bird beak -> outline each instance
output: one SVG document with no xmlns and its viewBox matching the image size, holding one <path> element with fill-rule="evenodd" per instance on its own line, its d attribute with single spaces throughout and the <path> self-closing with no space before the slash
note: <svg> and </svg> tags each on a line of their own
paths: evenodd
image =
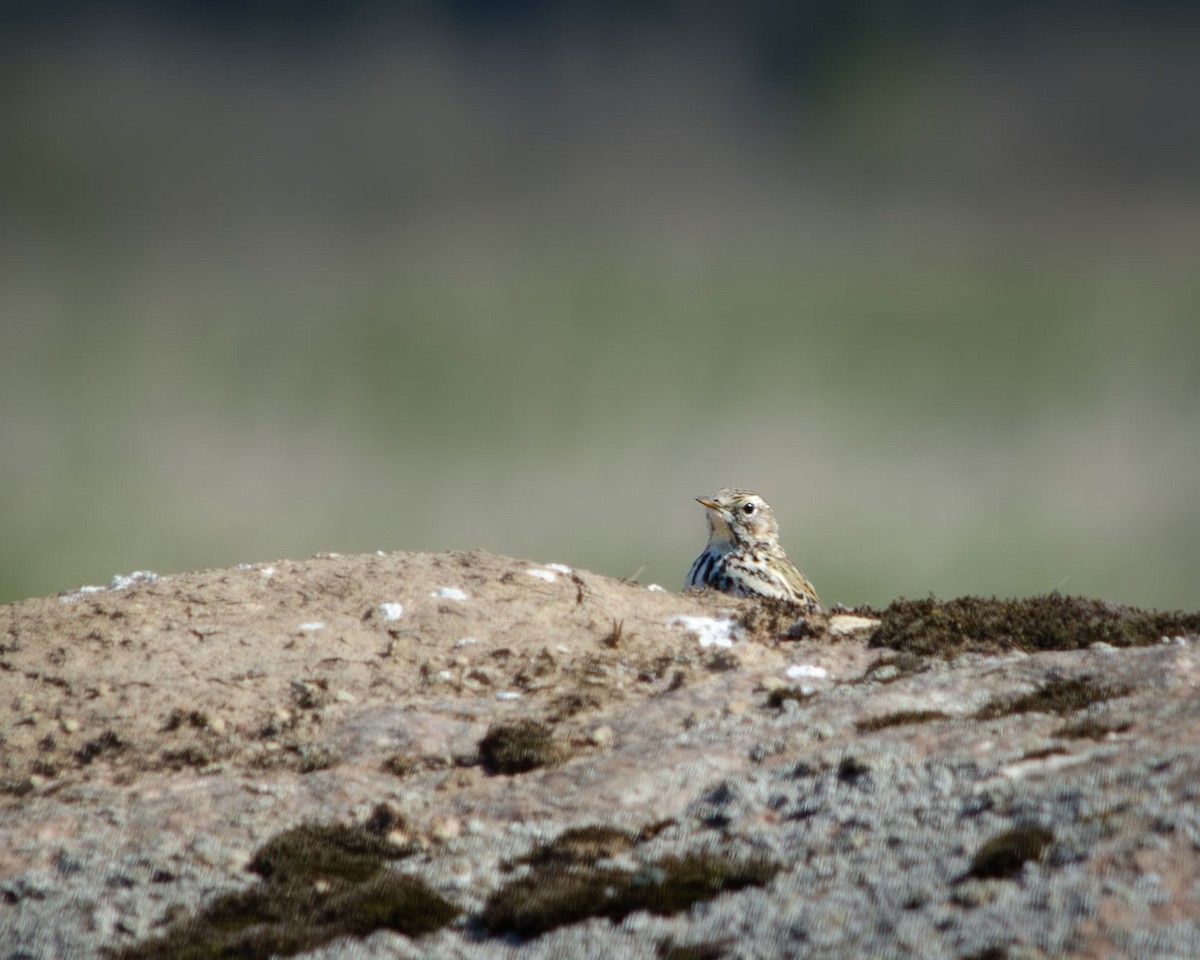
<svg viewBox="0 0 1200 960">
<path fill-rule="evenodd" d="M 709 497 L 697 497 L 696 500 L 708 509 L 717 510 L 721 510 L 721 505 L 715 500 Z"/>
</svg>

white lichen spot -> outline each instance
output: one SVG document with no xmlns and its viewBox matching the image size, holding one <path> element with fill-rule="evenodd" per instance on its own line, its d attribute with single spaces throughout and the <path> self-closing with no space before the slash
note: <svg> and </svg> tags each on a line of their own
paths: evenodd
<svg viewBox="0 0 1200 960">
<path fill-rule="evenodd" d="M 667 622 L 668 628 L 681 628 L 696 635 L 701 647 L 707 648 L 711 646 L 730 647 L 738 636 L 738 627 L 731 618 L 718 618 L 684 615 L 677 615 Z"/>
<path fill-rule="evenodd" d="M 78 590 L 72 593 L 63 595 L 59 597 L 60 603 L 75 603 L 83 597 L 92 593 L 103 592 L 106 588 L 96 585 L 85 585 Z"/>
<path fill-rule="evenodd" d="M 403 615 L 403 604 L 396 602 L 385 602 L 380 604 L 378 608 L 385 622 L 393 622 L 401 619 Z"/>
<path fill-rule="evenodd" d="M 509 701 L 521 699 L 522 695 L 519 691 L 497 691 L 494 697 L 498 700 L 505 701 Z"/>
<path fill-rule="evenodd" d="M 457 601 L 466 601 L 467 595 L 463 590 L 453 587 L 443 587 L 431 594 L 432 598 Z"/>
<path fill-rule="evenodd" d="M 550 563 L 546 565 L 546 569 L 560 573 L 564 575 L 569 575 L 573 572 L 571 567 L 558 563 Z"/>
<path fill-rule="evenodd" d="M 452 644 L 455 649 L 477 644 L 478 640 L 473 637 L 465 637 Z"/>
<path fill-rule="evenodd" d="M 437 673 L 436 678 L 441 681 L 446 682 L 450 681 L 452 678 L 452 673 L 448 670 L 442 670 Z"/>
<path fill-rule="evenodd" d="M 259 571 L 261 576 L 264 578 L 271 578 L 278 572 L 274 566 L 268 566 L 263 568 Z"/>
<path fill-rule="evenodd" d="M 108 589 L 116 591 L 123 590 L 139 583 L 153 584 L 159 579 L 158 575 L 151 571 L 135 571 L 128 575 L 118 575 L 114 576 Z"/>
<path fill-rule="evenodd" d="M 526 570 L 527 574 L 549 583 L 555 582 L 557 578 L 557 574 L 553 570 L 545 568 L 535 568 Z"/>
<path fill-rule="evenodd" d="M 315 632 L 323 630 L 327 627 L 324 622 L 316 621 L 311 622 L 306 622 L 299 625 L 298 631 L 304 633 Z"/>
<path fill-rule="evenodd" d="M 829 675 L 827 670 L 819 666 L 807 664 L 797 664 L 787 668 L 785 675 L 791 679 L 808 678 L 825 678 Z"/>
<path fill-rule="evenodd" d="M 664 587 L 656 583 L 650 583 L 646 589 L 651 592 L 659 592 L 663 593 L 667 592 Z"/>
<path fill-rule="evenodd" d="M 75 603 L 84 596 L 96 593 L 122 591 L 138 583 L 154 584 L 160 577 L 151 571 L 135 571 L 128 575 L 115 575 L 108 586 L 88 585 L 80 587 L 78 591 L 58 597 L 61 603 Z"/>
</svg>

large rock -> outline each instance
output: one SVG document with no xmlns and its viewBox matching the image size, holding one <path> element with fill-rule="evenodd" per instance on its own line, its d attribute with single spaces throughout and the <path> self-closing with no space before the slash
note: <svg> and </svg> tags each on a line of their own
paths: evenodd
<svg viewBox="0 0 1200 960">
<path fill-rule="evenodd" d="M 104 946 L 131 956 L 189 956 L 236 941 L 248 956 L 309 950 L 328 957 L 437 957 L 564 956 L 897 957 L 1200 956 L 1200 763 L 1195 636 L 1165 636 L 1148 646 L 942 657 L 876 648 L 848 619 L 793 624 L 786 612 L 718 595 L 684 596 L 583 572 L 474 552 L 315 558 L 158 578 L 140 574 L 107 587 L 0 607 L 0 715 L 4 716 L 0 861 L 0 959 L 92 957 Z"/>
</svg>

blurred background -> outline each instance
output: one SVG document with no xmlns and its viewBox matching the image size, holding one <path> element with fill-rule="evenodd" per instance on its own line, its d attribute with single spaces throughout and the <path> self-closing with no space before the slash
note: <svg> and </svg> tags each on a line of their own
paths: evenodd
<svg viewBox="0 0 1200 960">
<path fill-rule="evenodd" d="M 1162 608 L 1200 608 L 1200 12 L 1184 2 L 1031 3 L 838 0 L 483 2 L 0 2 L 0 602 L 64 590 L 142 568 L 164 573 L 316 553 L 477 548 L 678 587 L 706 537 L 704 510 L 691 498 L 727 484 L 759 489 L 776 508 L 785 545 L 828 602 L 885 604 L 895 596 L 1067 592 Z"/>
</svg>

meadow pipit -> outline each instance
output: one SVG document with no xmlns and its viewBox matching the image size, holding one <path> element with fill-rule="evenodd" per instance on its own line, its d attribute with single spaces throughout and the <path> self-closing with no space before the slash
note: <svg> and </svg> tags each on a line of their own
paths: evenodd
<svg viewBox="0 0 1200 960">
<path fill-rule="evenodd" d="M 685 582 L 685 587 L 712 588 L 739 596 L 758 596 L 784 600 L 808 609 L 819 608 L 820 602 L 812 585 L 788 557 L 778 541 L 778 526 L 770 506 L 756 493 L 744 489 L 722 488 L 711 497 L 695 498 L 706 508 L 710 533 L 706 547 L 693 564 Z"/>
</svg>

